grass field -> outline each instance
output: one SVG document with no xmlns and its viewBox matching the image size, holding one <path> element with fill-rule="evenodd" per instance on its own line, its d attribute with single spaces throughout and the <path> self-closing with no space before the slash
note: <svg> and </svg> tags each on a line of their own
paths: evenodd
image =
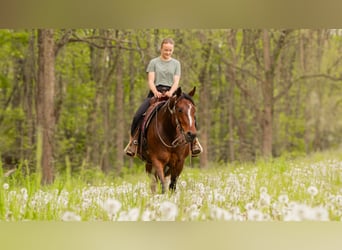
<svg viewBox="0 0 342 250">
<path fill-rule="evenodd" d="M 190 168 L 186 166 L 178 181 L 176 193 L 158 194 L 153 195 L 150 191 L 150 180 L 144 172 L 142 166 L 137 166 L 137 171 L 128 171 L 123 176 L 114 178 L 95 172 L 84 172 L 76 176 L 71 176 L 67 170 L 65 175 L 57 176 L 55 182 L 49 186 L 40 186 L 40 175 L 23 175 L 23 169 L 19 169 L 8 177 L 0 171 L 0 221 L 214 221 L 221 220 L 238 221 L 342 221 L 342 153 L 338 151 L 313 154 L 315 155 L 293 159 L 289 157 L 251 163 L 238 163 L 211 167 L 207 169 Z"/>
</svg>

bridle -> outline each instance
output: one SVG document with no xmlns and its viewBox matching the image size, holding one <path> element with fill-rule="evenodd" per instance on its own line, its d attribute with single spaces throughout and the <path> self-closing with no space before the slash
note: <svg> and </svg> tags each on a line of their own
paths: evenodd
<svg viewBox="0 0 342 250">
<path fill-rule="evenodd" d="M 179 146 L 188 144 L 189 143 L 186 139 L 186 135 L 183 128 L 180 123 L 178 118 L 176 114 L 176 109 L 177 99 L 175 102 L 172 108 L 170 108 L 170 102 L 171 98 L 167 100 L 167 101 L 164 105 L 164 106 L 167 105 L 167 109 L 170 113 L 172 117 L 173 116 L 175 117 L 176 127 L 180 132 L 180 135 L 173 141 L 172 141 L 171 145 L 167 144 L 161 136 L 159 131 L 158 128 L 158 113 L 159 111 L 156 112 L 155 126 L 157 133 L 158 137 L 164 146 L 170 148 L 175 148 Z"/>
</svg>

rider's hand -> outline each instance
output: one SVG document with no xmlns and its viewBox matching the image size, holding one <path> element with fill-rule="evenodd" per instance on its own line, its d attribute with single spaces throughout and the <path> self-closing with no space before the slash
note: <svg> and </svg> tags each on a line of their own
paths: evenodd
<svg viewBox="0 0 342 250">
<path fill-rule="evenodd" d="M 157 90 L 154 94 L 155 97 L 157 98 L 161 98 L 163 96 L 162 93 L 161 93 L 158 91 Z"/>
<path fill-rule="evenodd" d="M 165 96 L 170 97 L 172 97 L 172 95 L 171 91 L 167 91 L 166 93 L 165 91 Z"/>
</svg>

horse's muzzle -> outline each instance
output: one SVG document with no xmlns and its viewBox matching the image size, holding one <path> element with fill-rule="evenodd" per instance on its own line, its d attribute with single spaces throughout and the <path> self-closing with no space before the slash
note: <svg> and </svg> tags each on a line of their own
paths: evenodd
<svg viewBox="0 0 342 250">
<path fill-rule="evenodd" d="M 193 133 L 189 131 L 189 133 L 188 131 L 185 135 L 185 138 L 187 142 L 194 142 L 192 141 L 196 138 L 196 134 Z"/>
</svg>

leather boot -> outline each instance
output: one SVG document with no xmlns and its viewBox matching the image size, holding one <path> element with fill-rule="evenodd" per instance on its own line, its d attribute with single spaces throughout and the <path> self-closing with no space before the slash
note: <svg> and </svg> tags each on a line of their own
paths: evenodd
<svg viewBox="0 0 342 250">
<path fill-rule="evenodd" d="M 129 156 L 134 157 L 136 155 L 138 146 L 138 143 L 137 132 L 135 136 L 130 138 L 130 141 L 126 147 L 125 146 L 124 152 Z"/>
<path fill-rule="evenodd" d="M 192 157 L 196 157 L 203 152 L 203 149 L 197 137 L 193 140 L 191 147 L 192 153 Z"/>
</svg>

